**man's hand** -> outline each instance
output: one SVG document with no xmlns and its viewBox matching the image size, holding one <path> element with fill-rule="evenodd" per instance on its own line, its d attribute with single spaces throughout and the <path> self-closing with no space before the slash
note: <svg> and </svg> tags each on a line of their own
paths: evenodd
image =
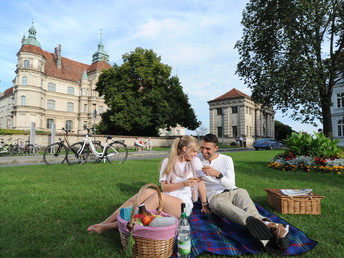
<svg viewBox="0 0 344 258">
<path fill-rule="evenodd" d="M 220 174 L 221 173 L 211 167 L 209 166 L 204 166 L 203 165 L 202 170 L 204 174 L 205 175 L 207 176 L 218 177 Z"/>
<path fill-rule="evenodd" d="M 210 214 L 211 212 L 211 211 L 208 206 L 209 205 L 205 205 L 203 206 L 202 204 L 202 207 L 201 212 L 206 214 Z"/>
</svg>

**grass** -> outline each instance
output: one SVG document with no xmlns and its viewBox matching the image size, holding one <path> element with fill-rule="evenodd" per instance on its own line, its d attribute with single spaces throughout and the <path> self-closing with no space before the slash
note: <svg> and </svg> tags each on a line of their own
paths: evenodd
<svg viewBox="0 0 344 258">
<path fill-rule="evenodd" d="M 85 233 L 87 226 L 101 221 L 108 216 L 124 201 L 139 190 L 142 185 L 149 182 L 158 184 L 158 169 L 161 159 L 146 159 L 142 160 L 128 160 L 123 164 L 118 165 L 89 163 L 82 166 L 70 166 L 64 165 L 48 166 L 44 165 L 9 167 L 0 169 L 0 249 L 1 257 L 122 257 L 119 234 L 115 232 L 109 232 L 101 235 Z M 236 185 L 247 189 L 254 201 L 276 214 L 306 233 L 308 237 L 319 242 L 315 249 L 303 255 L 303 257 L 344 257 L 344 247 L 341 242 L 344 232 L 340 218 L 344 213 L 343 175 L 297 172 L 282 172 L 265 167 L 267 163 L 278 151 L 253 151 L 251 152 L 232 152 L 228 154 L 233 157 L 236 171 Z M 271 208 L 267 205 L 265 188 L 312 188 L 317 193 L 326 197 L 321 201 L 322 215 L 282 215 Z M 199 257 L 216 257 L 210 254 L 204 254 Z"/>
</svg>

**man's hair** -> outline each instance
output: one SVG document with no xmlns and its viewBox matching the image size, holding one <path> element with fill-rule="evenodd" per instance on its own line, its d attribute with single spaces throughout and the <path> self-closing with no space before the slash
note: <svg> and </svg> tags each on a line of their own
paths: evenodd
<svg viewBox="0 0 344 258">
<path fill-rule="evenodd" d="M 210 142 L 215 144 L 217 147 L 218 143 L 218 137 L 216 135 L 212 134 L 206 134 L 203 138 L 202 140 L 206 142 Z"/>
</svg>

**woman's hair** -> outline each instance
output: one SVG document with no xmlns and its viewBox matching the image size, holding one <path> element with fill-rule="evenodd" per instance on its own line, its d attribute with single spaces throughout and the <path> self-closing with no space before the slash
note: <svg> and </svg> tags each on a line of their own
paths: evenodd
<svg viewBox="0 0 344 258">
<path fill-rule="evenodd" d="M 188 153 L 194 151 L 198 151 L 200 146 L 196 138 L 192 136 L 186 135 L 179 138 L 176 138 L 173 142 L 171 147 L 169 156 L 167 164 L 164 170 L 162 175 L 168 174 L 173 170 L 174 166 L 178 160 L 178 157 L 183 150 L 183 147 L 186 147 L 185 153 Z"/>
</svg>

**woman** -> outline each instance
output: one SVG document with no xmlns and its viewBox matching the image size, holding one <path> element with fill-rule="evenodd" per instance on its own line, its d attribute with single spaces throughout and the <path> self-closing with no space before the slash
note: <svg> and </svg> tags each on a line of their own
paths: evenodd
<svg viewBox="0 0 344 258">
<path fill-rule="evenodd" d="M 181 203 L 185 202 L 187 215 L 190 215 L 193 207 L 193 201 L 197 201 L 197 187 L 199 192 L 202 203 L 207 204 L 204 182 L 196 178 L 203 175 L 202 170 L 202 164 L 197 156 L 199 148 L 199 144 L 196 138 L 189 136 L 183 136 L 174 140 L 171 148 L 169 157 L 163 160 L 160 167 L 160 180 L 162 191 L 162 210 L 178 218 L 181 216 Z M 137 194 L 136 194 L 119 207 L 113 214 L 101 223 L 92 225 L 87 228 L 87 232 L 95 232 L 100 233 L 109 230 L 118 228 L 117 217 L 121 208 L 132 206 L 136 198 Z M 154 210 L 158 208 L 158 196 L 155 190 L 151 189 L 147 189 L 142 192 L 139 201 L 138 199 L 139 204 L 144 203 L 147 209 Z M 210 211 L 207 205 L 202 205 L 202 212 L 209 213 Z"/>
</svg>

